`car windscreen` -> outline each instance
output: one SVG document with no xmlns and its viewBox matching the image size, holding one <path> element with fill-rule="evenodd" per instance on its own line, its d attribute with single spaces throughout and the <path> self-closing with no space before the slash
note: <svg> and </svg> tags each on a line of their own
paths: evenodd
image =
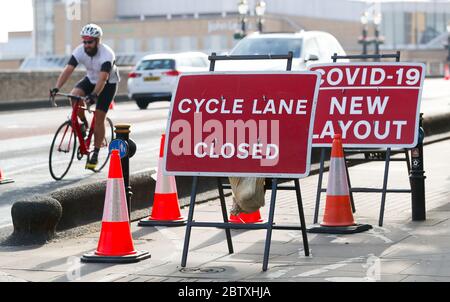
<svg viewBox="0 0 450 302">
<path fill-rule="evenodd" d="M 144 60 L 139 63 L 136 69 L 137 70 L 149 70 L 162 69 L 166 69 L 170 70 L 171 69 L 175 69 L 175 61 L 172 59 L 153 59 L 151 60 Z"/>
<path fill-rule="evenodd" d="M 231 51 L 231 55 L 269 55 L 267 54 L 276 55 L 286 55 L 289 51 L 293 52 L 294 57 L 299 58 L 300 56 L 302 44 L 302 39 L 276 38 L 257 38 L 253 39 L 247 39 L 241 40 L 237 46 Z"/>
</svg>

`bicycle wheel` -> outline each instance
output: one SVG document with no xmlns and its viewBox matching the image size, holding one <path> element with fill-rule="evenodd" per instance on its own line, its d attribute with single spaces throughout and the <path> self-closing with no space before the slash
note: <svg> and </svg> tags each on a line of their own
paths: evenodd
<svg viewBox="0 0 450 302">
<path fill-rule="evenodd" d="M 99 152 L 98 159 L 98 168 L 95 169 L 95 172 L 99 172 L 104 168 L 108 161 L 110 156 L 109 151 L 109 145 L 114 138 L 114 134 L 113 125 L 112 121 L 108 118 L 106 118 L 105 121 L 105 137 L 103 141 Z"/>
<path fill-rule="evenodd" d="M 49 157 L 49 168 L 51 176 L 56 180 L 60 180 L 66 175 L 70 168 L 74 158 L 76 147 L 76 136 L 71 125 L 70 121 L 67 121 L 61 125 L 56 132 L 51 145 Z"/>
</svg>

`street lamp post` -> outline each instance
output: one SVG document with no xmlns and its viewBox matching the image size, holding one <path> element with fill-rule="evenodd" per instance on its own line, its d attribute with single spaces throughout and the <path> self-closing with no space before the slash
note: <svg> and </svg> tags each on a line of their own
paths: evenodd
<svg viewBox="0 0 450 302">
<path fill-rule="evenodd" d="M 240 1 L 238 5 L 238 10 L 241 17 L 241 34 L 242 38 L 246 36 L 246 17 L 247 15 L 249 10 L 249 6 L 248 5 L 247 0 L 240 0 Z"/>
<path fill-rule="evenodd" d="M 263 32 L 263 17 L 265 13 L 266 8 L 266 4 L 265 1 L 258 1 L 258 2 L 255 8 L 256 15 L 258 16 L 258 30 L 259 32 Z"/>
<path fill-rule="evenodd" d="M 365 11 L 362 15 L 360 20 L 362 25 L 362 35 L 358 42 L 362 45 L 363 49 L 362 54 L 367 56 L 368 52 L 368 45 L 374 43 L 375 47 L 375 55 L 380 55 L 380 45 L 383 44 L 384 40 L 380 33 L 380 29 L 382 18 L 381 12 L 376 13 L 372 12 L 369 17 L 369 12 Z M 373 21 L 374 29 L 374 37 L 368 37 L 368 27 L 369 21 Z"/>
<path fill-rule="evenodd" d="M 361 17 L 362 31 L 362 35 L 358 42 L 361 44 L 362 44 L 363 49 L 362 53 L 363 55 L 367 55 L 368 54 L 367 49 L 368 44 L 370 44 L 370 42 L 368 40 L 368 14 L 366 11 Z"/>
<path fill-rule="evenodd" d="M 375 30 L 374 29 L 375 36 L 374 40 L 375 46 L 375 54 L 378 55 L 380 54 L 380 47 L 379 47 L 383 42 L 382 36 L 381 38 L 380 35 L 380 25 L 382 20 L 382 16 L 381 13 L 377 13 L 374 17 L 373 22 L 374 22 Z"/>
</svg>

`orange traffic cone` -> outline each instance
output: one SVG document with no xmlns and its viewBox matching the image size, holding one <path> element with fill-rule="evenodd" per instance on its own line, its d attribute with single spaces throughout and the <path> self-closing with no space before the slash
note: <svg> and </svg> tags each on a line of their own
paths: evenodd
<svg viewBox="0 0 450 302">
<path fill-rule="evenodd" d="M 118 150 L 113 150 L 111 155 L 109 172 L 106 191 L 101 231 L 97 249 L 95 252 L 89 253 L 82 256 L 81 261 L 86 262 L 126 263 L 136 262 L 148 258 L 152 255 L 145 251 L 135 251 L 131 235 L 124 183 L 120 159 Z"/>
<path fill-rule="evenodd" d="M 186 224 L 186 219 L 181 215 L 178 198 L 176 184 L 175 176 L 169 176 L 163 175 L 163 160 L 165 139 L 165 135 L 162 134 L 160 147 L 160 151 L 158 165 L 157 178 L 155 190 L 151 215 L 147 218 L 141 220 L 138 224 L 140 226 L 180 226 Z"/>
<path fill-rule="evenodd" d="M 113 99 L 109 106 L 109 108 L 110 110 L 114 110 L 115 108 L 115 103 Z"/>
<path fill-rule="evenodd" d="M 348 234 L 362 232 L 371 229 L 371 225 L 363 224 L 356 224 L 353 217 L 349 193 L 349 189 L 346 172 L 344 154 L 341 136 L 340 134 L 335 134 L 333 140 L 330 163 L 329 175 L 327 189 L 326 203 L 323 221 L 320 225 L 308 229 L 309 232 L 314 233 Z"/>
<path fill-rule="evenodd" d="M 450 80 L 450 69 L 449 64 L 445 64 L 444 71 L 444 79 L 446 80 Z"/>
<path fill-rule="evenodd" d="M 250 213 L 241 213 L 238 215 L 230 215 L 229 222 L 232 223 L 243 224 L 256 223 L 260 223 L 264 221 L 261 217 L 260 211 L 258 209 L 257 211 Z"/>
<path fill-rule="evenodd" d="M 10 178 L 6 178 L 1 168 L 0 169 L 0 184 L 5 184 L 14 182 L 14 180 Z"/>
</svg>

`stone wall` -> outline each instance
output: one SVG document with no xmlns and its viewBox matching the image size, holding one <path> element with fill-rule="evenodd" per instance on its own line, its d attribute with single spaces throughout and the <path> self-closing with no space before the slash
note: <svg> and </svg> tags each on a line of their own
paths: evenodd
<svg viewBox="0 0 450 302">
<path fill-rule="evenodd" d="M 49 89 L 54 86 L 61 71 L 2 71 L 0 74 L 0 102 L 4 101 L 33 100 L 40 100 L 47 99 L 49 94 Z M 85 75 L 85 71 L 75 71 L 72 76 L 61 90 L 68 93 L 80 79 L 82 79 Z M 130 68 L 120 68 L 121 81 L 119 85 L 118 95 L 127 95 L 127 81 Z"/>
</svg>

